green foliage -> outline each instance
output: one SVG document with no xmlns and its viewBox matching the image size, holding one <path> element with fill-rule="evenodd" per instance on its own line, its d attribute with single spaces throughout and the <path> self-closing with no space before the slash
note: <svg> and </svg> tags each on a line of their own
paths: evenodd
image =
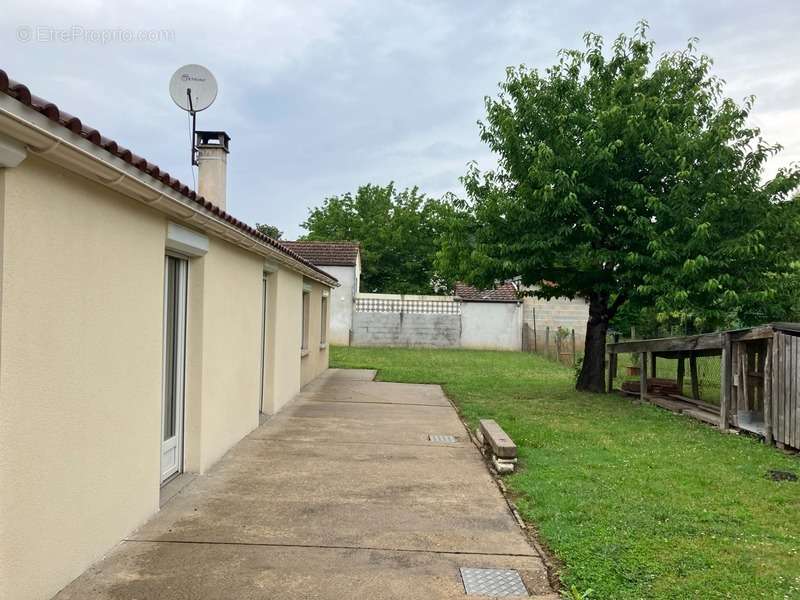
<svg viewBox="0 0 800 600">
<path fill-rule="evenodd" d="M 326 198 L 321 206 L 310 210 L 308 218 L 302 225 L 309 233 L 302 239 L 333 241 L 357 241 L 361 243 L 361 290 L 367 292 L 394 293 L 431 293 L 436 282 L 433 264 L 444 204 L 427 198 L 416 187 L 398 191 L 391 182 L 388 186 L 367 185 L 359 187 L 355 195 L 349 193 Z"/>
<path fill-rule="evenodd" d="M 333 347 L 332 367 L 378 368 L 378 380 L 441 384 L 472 428 L 483 418 L 495 419 L 519 447 L 520 470 L 505 480 L 525 520 L 532 524 L 540 540 L 565 566 L 559 573 L 564 589 L 591 590 L 591 600 L 650 600 L 758 598 L 800 598 L 800 519 L 800 483 L 765 479 L 768 469 L 798 471 L 799 460 L 745 436 L 724 435 L 714 428 L 650 405 L 636 405 L 617 395 L 601 396 L 574 391 L 571 369 L 537 355 L 514 352 Z"/>
<path fill-rule="evenodd" d="M 437 262 L 442 273 L 481 285 L 519 275 L 525 284 L 540 286 L 540 296 L 583 296 L 591 300 L 597 323 L 607 323 L 628 300 L 634 315 L 643 310 L 659 324 L 699 330 L 792 316 L 797 312 L 798 254 L 798 205 L 787 199 L 800 180 L 798 168 L 780 170 L 772 180 L 762 183 L 764 162 L 780 149 L 765 142 L 747 120 L 754 101 L 749 97 L 741 106 L 723 95 L 723 82 L 711 74 L 711 59 L 696 52 L 693 40 L 684 50 L 655 55 L 654 43 L 646 37 L 647 23 L 640 23 L 632 36 L 620 35 L 607 49 L 599 35 L 585 35 L 586 50 L 562 50 L 558 63 L 542 72 L 522 66 L 508 69 L 499 97 L 486 99 L 487 118 L 481 125 L 481 137 L 498 156 L 498 169 L 482 173 L 474 163 L 464 179 L 468 200 L 458 201 Z"/>
<path fill-rule="evenodd" d="M 275 226 L 267 224 L 256 223 L 255 227 L 259 232 L 268 236 L 276 240 L 280 240 L 284 233 Z"/>
<path fill-rule="evenodd" d="M 591 588 L 583 592 L 579 591 L 577 587 L 573 585 L 570 588 L 566 596 L 569 600 L 588 600 L 592 594 L 593 590 Z"/>
</svg>

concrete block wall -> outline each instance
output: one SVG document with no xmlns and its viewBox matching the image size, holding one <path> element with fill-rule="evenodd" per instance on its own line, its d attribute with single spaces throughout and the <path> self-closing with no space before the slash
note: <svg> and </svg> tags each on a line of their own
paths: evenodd
<svg viewBox="0 0 800 600">
<path fill-rule="evenodd" d="M 352 346 L 387 346 L 490 349 L 518 351 L 522 349 L 522 303 L 478 302 L 460 302 L 451 297 L 416 297 L 393 295 L 364 294 L 359 296 L 352 318 Z"/>
<path fill-rule="evenodd" d="M 361 312 L 355 311 L 353 315 L 352 346 L 364 346 L 445 347 L 459 347 L 461 324 L 460 316 L 451 314 L 423 314 L 392 312 Z"/>
<path fill-rule="evenodd" d="M 570 330 L 575 329 L 576 344 L 581 351 L 584 345 L 589 305 L 582 298 L 574 299 L 560 298 L 548 300 L 532 298 L 524 298 L 523 321 L 531 330 L 536 332 L 537 345 L 544 344 L 546 327 L 550 328 L 551 344 L 556 330 L 560 327 Z M 531 341 L 528 345 L 532 347 L 532 335 L 530 335 Z"/>
</svg>

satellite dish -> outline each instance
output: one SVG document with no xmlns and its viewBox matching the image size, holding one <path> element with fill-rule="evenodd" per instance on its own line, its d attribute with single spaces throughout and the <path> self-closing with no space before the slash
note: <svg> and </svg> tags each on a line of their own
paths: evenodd
<svg viewBox="0 0 800 600">
<path fill-rule="evenodd" d="M 216 80 L 211 72 L 201 65 L 189 64 L 178 69 L 171 78 L 169 88 L 172 99 L 180 108 L 191 113 L 195 113 L 206 109 L 213 103 L 217 95 L 218 89 Z"/>
</svg>

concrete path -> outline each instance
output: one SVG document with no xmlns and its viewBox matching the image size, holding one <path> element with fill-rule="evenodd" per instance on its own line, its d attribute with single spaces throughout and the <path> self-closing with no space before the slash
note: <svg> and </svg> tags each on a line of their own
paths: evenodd
<svg viewBox="0 0 800 600">
<path fill-rule="evenodd" d="M 304 389 L 296 401 L 233 448 L 207 475 L 196 477 L 151 520 L 55 597 L 59 600 L 228 599 L 435 599 L 466 598 L 458 567 L 518 568 L 532 597 L 553 598 L 542 561 L 524 537 L 456 413 L 438 386 L 373 382 L 373 371 L 331 370 Z M 456 444 L 431 443 L 427 434 L 455 435 Z"/>
</svg>

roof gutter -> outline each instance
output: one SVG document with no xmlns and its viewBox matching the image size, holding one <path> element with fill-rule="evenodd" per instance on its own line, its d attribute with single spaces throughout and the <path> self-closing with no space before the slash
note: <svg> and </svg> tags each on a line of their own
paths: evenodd
<svg viewBox="0 0 800 600">
<path fill-rule="evenodd" d="M 22 143 L 30 153 L 94 181 L 125 196 L 145 204 L 187 225 L 200 229 L 228 242 L 260 255 L 314 280 L 329 286 L 338 286 L 336 278 L 325 275 L 285 254 L 279 250 L 248 235 L 239 229 L 190 203 L 177 191 L 155 179 L 147 176 L 130 164 L 98 147 L 79 135 L 71 132 L 33 109 L 4 94 L 0 94 L 0 132 Z"/>
</svg>

